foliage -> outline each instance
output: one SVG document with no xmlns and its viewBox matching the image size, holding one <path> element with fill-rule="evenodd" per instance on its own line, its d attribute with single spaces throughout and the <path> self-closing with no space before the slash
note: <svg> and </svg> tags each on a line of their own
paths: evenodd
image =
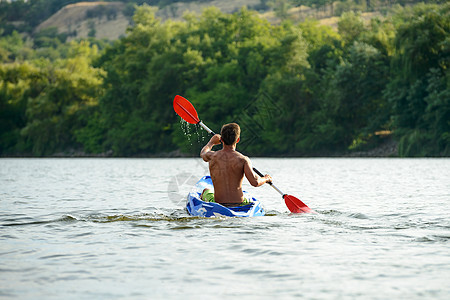
<svg viewBox="0 0 450 300">
<path fill-rule="evenodd" d="M 392 58 L 392 76 L 394 80 L 388 84 L 384 92 L 386 97 L 390 100 L 393 106 L 393 118 L 395 126 L 401 128 L 399 133 L 403 136 L 400 140 L 400 155 L 448 155 L 449 115 L 449 77 L 450 58 L 449 43 L 450 21 L 449 14 L 450 4 L 440 6 L 423 4 L 400 11 L 397 17 L 397 34 L 394 42 L 395 52 Z"/>
<path fill-rule="evenodd" d="M 283 20 L 287 18 L 288 16 L 288 11 L 290 8 L 290 4 L 288 0 L 273 0 L 269 2 L 269 6 L 271 6 L 274 11 L 276 16 L 281 19 Z"/>
<path fill-rule="evenodd" d="M 84 126 L 87 118 L 85 114 L 89 113 L 89 109 L 97 104 L 97 100 L 101 92 L 97 87 L 101 84 L 102 70 L 93 68 L 90 64 L 91 58 L 98 54 L 96 47 L 92 47 L 86 42 L 76 43 L 72 41 L 67 59 L 58 59 L 52 62 L 47 59 L 42 59 L 31 62 L 17 62 L 1 65 L 1 92 L 2 122 L 6 123 L 5 127 L 2 126 L 1 145 L 0 152 L 13 153 L 30 152 L 36 155 L 47 155 L 76 146 L 74 136 L 75 130 Z"/>
<path fill-rule="evenodd" d="M 273 68 L 284 65 L 288 68 L 295 68 L 300 63 L 301 35 L 290 26 L 274 28 L 251 12 L 246 10 L 230 15 L 224 14 L 216 9 L 206 9 L 200 18 L 187 14 L 185 23 L 173 22 L 159 23 L 151 9 L 145 6 L 138 9 L 134 17 L 135 26 L 126 38 L 114 47 L 108 50 L 101 60 L 100 65 L 107 70 L 109 75 L 104 82 L 110 89 L 101 100 L 102 115 L 107 116 L 108 138 L 105 144 L 113 148 L 118 155 L 125 155 L 165 151 L 173 140 L 180 141 L 179 147 L 183 147 L 187 140 L 171 137 L 171 132 L 176 136 L 183 133 L 176 129 L 178 121 L 172 110 L 167 110 L 174 96 L 174 91 L 196 100 L 199 109 L 212 120 L 212 127 L 218 127 L 240 113 L 242 109 L 250 103 L 258 92 L 264 79 Z M 118 137 L 127 138 L 137 131 L 135 126 L 127 125 L 140 119 L 143 126 L 151 128 L 155 139 L 142 149 L 134 148 L 137 152 L 129 153 L 130 149 L 123 149 L 118 146 L 127 144 Z M 113 60 L 108 58 L 114 53 Z"/>
<path fill-rule="evenodd" d="M 201 117 L 209 127 L 218 131 L 223 123 L 236 121 L 243 127 L 239 149 L 249 155 L 332 155 L 376 147 L 381 140 L 375 132 L 392 132 L 399 145 L 399 156 L 450 156 L 450 75 L 449 70 L 450 37 L 449 4 L 420 4 L 407 8 L 397 8 L 394 15 L 365 22 L 357 12 L 347 12 L 339 19 L 337 32 L 311 19 L 296 25 L 286 21 L 273 26 L 246 8 L 229 15 L 213 8 L 207 9 L 199 16 L 186 14 L 183 21 L 161 21 L 155 17 L 155 9 L 145 5 L 137 6 L 127 36 L 110 44 L 95 39 L 66 43 L 67 37 L 50 28 L 34 36 L 33 40 L 13 31 L 0 38 L 0 155 L 42 155 L 79 151 L 89 154 L 108 153 L 118 156 L 157 155 L 178 150 L 195 156 L 208 137 L 202 130 L 193 126 L 182 125 L 171 107 L 174 96 L 179 93 L 192 101 Z"/>
</svg>

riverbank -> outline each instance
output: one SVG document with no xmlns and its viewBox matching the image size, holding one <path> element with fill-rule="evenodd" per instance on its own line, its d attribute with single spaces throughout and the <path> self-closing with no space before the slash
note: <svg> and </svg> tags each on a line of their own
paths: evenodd
<svg viewBox="0 0 450 300">
<path fill-rule="evenodd" d="M 328 154 L 326 155 L 318 153 L 317 155 L 302 155 L 298 156 L 292 155 L 280 155 L 266 156 L 269 157 L 344 157 L 398 157 L 398 143 L 390 138 L 377 147 L 366 151 L 348 152 L 342 153 Z M 1 158 L 34 158 L 38 157 L 55 158 L 90 158 L 88 157 L 97 158 L 108 158 L 115 157 L 113 151 L 111 150 L 98 154 L 86 153 L 84 151 L 72 149 L 68 149 L 67 151 L 55 153 L 51 155 L 35 156 L 26 153 L 18 154 L 0 155 Z M 196 155 L 183 153 L 179 150 L 174 150 L 174 151 L 152 154 L 146 154 L 131 156 L 126 156 L 132 158 L 182 158 L 197 157 Z"/>
<path fill-rule="evenodd" d="M 392 138 L 389 138 L 377 147 L 374 148 L 367 151 L 362 151 L 352 152 L 343 156 L 350 157 L 398 157 L 398 145 L 397 141 L 393 140 Z"/>
</svg>

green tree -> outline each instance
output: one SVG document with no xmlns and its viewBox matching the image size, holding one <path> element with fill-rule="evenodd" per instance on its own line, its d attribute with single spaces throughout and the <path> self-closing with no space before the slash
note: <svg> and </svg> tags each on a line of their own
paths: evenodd
<svg viewBox="0 0 450 300">
<path fill-rule="evenodd" d="M 104 82 L 107 91 L 100 102 L 102 114 L 107 131 L 104 147 L 112 149 L 116 155 L 133 155 L 145 153 L 157 153 L 178 147 L 196 152 L 201 145 L 186 146 L 189 141 L 182 137 L 178 119 L 170 108 L 174 95 L 181 94 L 193 100 L 198 110 L 208 117 L 211 128 L 219 128 L 223 123 L 232 121 L 253 101 L 262 88 L 263 81 L 272 73 L 281 72 L 298 74 L 300 67 L 306 63 L 305 46 L 300 33 L 291 25 L 273 26 L 256 16 L 256 14 L 245 9 L 233 14 L 225 14 L 216 9 L 211 8 L 204 11 L 201 16 L 185 15 L 185 22 L 160 22 L 149 7 L 144 6 L 138 8 L 134 17 L 135 26 L 131 28 L 128 36 L 106 51 L 98 63 L 109 73 Z M 130 145 L 130 136 L 135 141 Z M 139 132 L 138 127 L 147 129 Z"/>
<path fill-rule="evenodd" d="M 39 81 L 38 70 L 28 63 L 15 63 L 11 64 L 0 64 L 0 127 L 0 154 L 11 153 L 20 150 L 18 147 L 20 143 L 20 130 L 26 123 L 26 118 L 25 114 L 27 102 L 27 98 L 36 92 L 28 87 L 33 83 L 37 85 Z"/>
<path fill-rule="evenodd" d="M 130 30 L 128 36 L 109 47 L 96 64 L 106 70 L 108 75 L 104 82 L 105 94 L 100 100 L 101 117 L 97 125 L 105 128 L 105 138 L 101 147 L 106 150 L 113 150 L 115 155 L 128 155 L 161 151 L 161 145 L 166 145 L 169 137 L 163 129 L 169 110 L 165 109 L 170 100 L 163 88 L 172 86 L 176 89 L 176 75 L 179 57 L 170 50 L 170 42 L 174 33 L 178 30 L 171 21 L 162 26 L 159 20 L 155 18 L 153 9 L 147 6 L 138 7 L 133 18 L 135 25 Z M 149 129 L 144 136 L 141 130 L 136 130 L 138 128 Z M 151 90 L 156 90 L 156 94 L 152 94 Z"/>
<path fill-rule="evenodd" d="M 32 52 L 31 45 L 29 41 L 24 41 L 20 34 L 15 30 L 11 35 L 0 38 L 0 62 L 6 62 L 23 61 L 31 58 Z"/>
<path fill-rule="evenodd" d="M 289 11 L 291 5 L 290 4 L 288 0 L 272 0 L 269 4 L 273 9 L 275 13 L 276 16 L 282 20 L 284 20 L 288 18 L 289 14 L 288 13 L 288 9 Z"/>
<path fill-rule="evenodd" d="M 73 42 L 71 46 L 71 52 L 69 58 L 51 63 L 43 61 L 35 76 L 39 79 L 31 83 L 29 88 L 37 92 L 29 95 L 26 112 L 27 124 L 21 131 L 22 136 L 31 147 L 32 153 L 36 155 L 48 155 L 55 152 L 78 147 L 76 142 L 75 131 L 83 126 L 86 119 L 83 115 L 87 113 L 90 107 L 97 105 L 97 99 L 102 91 L 99 87 L 102 82 L 101 78 L 103 71 L 90 67 L 90 61 L 97 53 L 97 49 L 84 42 L 77 43 Z"/>
<path fill-rule="evenodd" d="M 447 126 L 436 111 L 441 110 L 445 117 L 448 111 L 447 103 L 441 100 L 448 92 L 448 83 L 442 83 L 448 78 L 449 60 L 449 42 L 450 22 L 448 16 L 450 4 L 438 6 L 421 4 L 414 7 L 401 10 L 396 16 L 397 33 L 395 40 L 395 54 L 393 58 L 392 80 L 385 89 L 385 97 L 392 103 L 394 110 L 394 121 L 400 141 L 399 151 L 401 155 L 410 156 L 437 155 L 448 148 L 447 131 Z"/>
<path fill-rule="evenodd" d="M 359 38 L 361 34 L 365 31 L 364 23 L 359 14 L 355 13 L 351 11 L 352 12 L 347 12 L 342 15 L 338 22 L 338 31 L 342 38 L 344 42 L 348 45 L 350 45 Z"/>
<path fill-rule="evenodd" d="M 388 104 L 382 96 L 382 91 L 388 81 L 388 63 L 386 58 L 374 47 L 364 43 L 355 42 L 349 51 L 349 56 L 337 67 L 329 90 L 328 101 L 334 104 L 330 107 L 333 111 L 335 121 L 344 133 L 342 141 L 348 146 L 353 145 L 354 147 L 358 145 L 358 140 L 363 143 L 365 139 L 372 137 L 376 130 L 387 129 L 390 113 L 390 108 Z"/>
</svg>

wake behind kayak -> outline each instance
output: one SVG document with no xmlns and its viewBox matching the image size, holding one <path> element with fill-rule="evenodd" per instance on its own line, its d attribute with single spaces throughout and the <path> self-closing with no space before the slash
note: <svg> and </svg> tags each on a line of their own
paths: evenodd
<svg viewBox="0 0 450 300">
<path fill-rule="evenodd" d="M 209 176 L 203 176 L 196 184 L 188 195 L 187 197 L 186 208 L 189 214 L 193 216 L 204 217 L 218 217 L 222 216 L 231 217 L 244 217 L 263 216 L 265 215 L 265 211 L 260 201 L 250 195 L 248 192 L 244 191 L 245 198 L 250 200 L 251 204 L 233 207 L 226 207 L 218 203 L 212 202 L 208 202 L 201 200 L 201 194 L 205 188 L 212 190 L 214 189 L 211 177 Z"/>
</svg>

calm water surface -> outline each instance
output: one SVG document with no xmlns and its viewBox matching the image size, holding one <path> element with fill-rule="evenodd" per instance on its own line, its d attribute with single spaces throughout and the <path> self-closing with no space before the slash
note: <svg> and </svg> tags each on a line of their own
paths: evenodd
<svg viewBox="0 0 450 300">
<path fill-rule="evenodd" d="M 319 213 L 306 215 L 291 215 L 277 192 L 266 186 L 255 188 L 245 185 L 265 205 L 268 215 L 264 217 L 206 219 L 189 217 L 183 209 L 186 194 L 197 179 L 206 174 L 207 166 L 198 159 L 0 159 L 0 299 L 151 299 L 259 298 L 346 299 L 353 298 L 378 299 L 450 299 L 450 159 L 258 159 L 252 160 L 259 170 L 271 174 L 279 188 L 301 199 Z"/>
</svg>

